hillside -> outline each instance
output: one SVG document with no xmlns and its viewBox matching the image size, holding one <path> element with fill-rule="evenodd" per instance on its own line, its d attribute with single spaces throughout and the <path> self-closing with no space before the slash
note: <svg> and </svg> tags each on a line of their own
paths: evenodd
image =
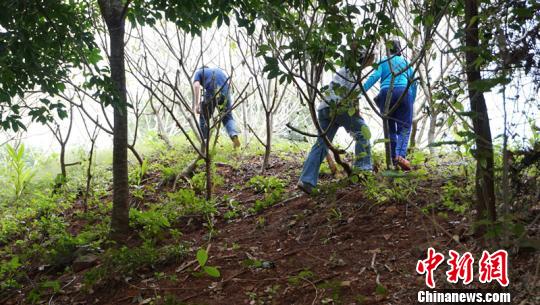
<svg viewBox="0 0 540 305">
<path fill-rule="evenodd" d="M 134 185 L 130 223 L 133 230 L 126 248 L 109 245 L 106 238 L 110 207 L 110 195 L 104 190 L 84 211 L 81 197 L 68 192 L 55 198 L 55 203 L 35 205 L 22 203 L 11 213 L 18 222 L 15 228 L 8 228 L 4 211 L 2 221 L 2 283 L 1 304 L 332 304 L 414 304 L 419 290 L 425 289 L 424 277 L 415 273 L 416 261 L 425 258 L 428 246 L 446 254 L 451 249 L 461 252 L 469 251 L 477 257 L 486 246 L 470 235 L 470 216 L 464 209 L 470 202 L 470 183 L 461 173 L 463 163 L 439 159 L 429 161 L 419 157 L 416 171 L 407 174 L 380 172 L 364 181 L 353 183 L 345 179 L 336 179 L 326 170 L 322 177 L 322 186 L 317 195 L 309 196 L 298 191 L 295 186 L 303 155 L 300 149 L 282 149 L 274 154 L 265 177 L 256 175 L 263 157 L 246 153 L 235 153 L 226 149 L 217 157 L 214 201 L 207 202 L 199 196 L 201 173 L 188 180 L 171 181 L 168 169 L 187 160 L 182 152 L 155 154 L 138 186 Z M 510 247 L 512 304 L 535 304 L 538 300 L 538 251 L 524 244 Z M 457 288 L 445 281 L 444 268 L 439 268 L 435 274 L 437 288 Z M 533 223 L 520 235 L 524 241 L 538 233 L 538 224 Z M 206 272 L 195 256 L 201 248 L 207 253 Z M 539 213 L 537 205 L 521 221 L 529 224 Z M 475 281 L 469 287 L 487 287 Z"/>
</svg>

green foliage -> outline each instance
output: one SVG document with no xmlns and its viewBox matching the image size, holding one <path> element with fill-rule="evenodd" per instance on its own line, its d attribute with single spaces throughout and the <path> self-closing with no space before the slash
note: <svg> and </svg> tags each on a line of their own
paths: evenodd
<svg viewBox="0 0 540 305">
<path fill-rule="evenodd" d="M 329 217 L 330 219 L 338 222 L 342 220 L 343 219 L 343 215 L 340 209 L 338 208 L 333 208 L 330 210 Z"/>
<path fill-rule="evenodd" d="M 163 237 L 163 233 L 167 232 L 183 216 L 203 216 L 206 220 L 210 222 L 212 217 L 218 213 L 215 202 L 206 200 L 197 196 L 193 190 L 189 189 L 181 189 L 176 192 L 167 194 L 168 198 L 164 204 L 160 205 L 152 205 L 149 209 L 145 210 L 131 209 L 130 214 L 130 226 L 141 229 L 139 233 L 144 240 L 151 241 Z"/>
<path fill-rule="evenodd" d="M 315 276 L 313 272 L 309 270 L 306 269 L 301 271 L 296 275 L 292 276 L 289 276 L 288 281 L 291 285 L 298 286 L 304 283 L 304 281 L 309 280 L 313 280 Z"/>
<path fill-rule="evenodd" d="M 381 284 L 377 284 L 375 291 L 375 293 L 379 295 L 383 295 L 383 296 L 388 294 L 388 291 L 386 287 L 385 287 Z"/>
<path fill-rule="evenodd" d="M 263 210 L 269 207 L 282 200 L 283 196 L 285 183 L 283 180 L 273 176 L 266 177 L 258 175 L 253 177 L 248 181 L 247 186 L 252 188 L 256 192 L 264 194 L 264 198 L 256 200 L 252 208 L 248 209 L 252 213 L 258 213 Z"/>
<path fill-rule="evenodd" d="M 25 150 L 24 145 L 21 144 L 18 148 L 14 148 L 9 144 L 5 147 L 7 147 L 7 161 L 9 174 L 7 175 L 10 179 L 10 183 L 13 189 L 14 195 L 16 200 L 20 198 L 35 174 L 32 168 L 28 167 L 25 161 Z"/>
<path fill-rule="evenodd" d="M 277 189 L 272 191 L 270 192 L 272 193 L 266 193 L 263 199 L 258 200 L 254 203 L 253 207 L 249 209 L 252 213 L 258 213 L 267 208 L 283 200 L 283 189 Z"/>
<path fill-rule="evenodd" d="M 65 203 L 56 200 L 58 199 L 53 197 L 37 193 L 24 204 L 14 208 L 1 210 L 0 215 L 0 242 L 6 242 L 28 230 L 33 228 L 33 225 L 41 225 L 47 221 L 57 213 L 61 212 L 65 207 Z"/>
<path fill-rule="evenodd" d="M 283 189 L 286 183 L 281 179 L 274 176 L 269 176 L 267 177 L 258 175 L 253 177 L 247 182 L 247 186 L 252 188 L 255 192 L 262 193 L 269 193 L 275 190 Z"/>
<path fill-rule="evenodd" d="M 332 303 L 337 304 L 341 304 L 342 302 L 342 291 L 341 281 L 337 280 L 329 280 L 331 281 L 326 281 L 318 285 L 318 287 L 326 290 L 330 290 L 331 294 L 331 299 L 328 300 L 324 303 L 327 304 Z"/>
<path fill-rule="evenodd" d="M 218 278 L 221 276 L 221 275 L 218 268 L 214 266 L 209 266 L 207 265 L 208 257 L 208 253 L 204 248 L 203 250 L 202 248 L 198 250 L 196 254 L 196 258 L 200 268 L 202 269 L 203 273 L 211 277 Z"/>
<path fill-rule="evenodd" d="M 41 283 L 40 282 L 38 286 L 31 290 L 27 298 L 27 299 L 31 304 L 35 304 L 39 302 L 41 298 L 41 294 L 49 292 L 49 291 L 53 293 L 57 293 L 60 291 L 61 287 L 60 282 L 56 280 L 51 280 L 53 281 L 46 281 Z"/>
<path fill-rule="evenodd" d="M 196 174 L 191 178 L 191 183 L 194 189 L 195 190 L 199 193 L 201 193 L 205 192 L 206 188 L 206 172 L 203 171 Z M 214 188 L 222 186 L 224 184 L 224 180 L 222 176 L 217 173 L 214 166 L 212 168 L 212 184 Z"/>
<path fill-rule="evenodd" d="M 441 199 L 442 204 L 447 208 L 457 213 L 463 214 L 467 209 L 470 205 L 470 201 L 471 197 L 467 197 L 468 195 L 466 191 L 466 187 L 460 186 L 456 186 L 452 181 L 448 181 L 442 188 Z"/>
<path fill-rule="evenodd" d="M 101 264 L 85 273 L 83 282 L 88 290 L 93 286 L 110 281 L 119 275 L 126 277 L 131 276 L 140 270 L 146 268 L 153 268 L 157 266 L 174 260 L 178 260 L 185 256 L 186 252 L 186 248 L 183 244 L 167 245 L 157 249 L 151 242 L 144 242 L 141 246 L 132 248 L 124 247 L 117 249 L 108 249 L 101 258 Z"/>
<path fill-rule="evenodd" d="M 362 181 L 362 184 L 364 188 L 364 193 L 366 196 L 368 198 L 375 201 L 377 203 L 383 203 L 388 201 L 388 197 L 381 195 L 384 191 L 385 187 L 381 185 L 374 175 L 370 175 L 366 177 L 366 179 Z"/>
<path fill-rule="evenodd" d="M 75 68 L 90 68 L 100 60 L 99 51 L 94 42 L 94 37 L 91 31 L 93 24 L 89 14 L 95 10 L 89 9 L 87 2 L 75 1 L 68 1 L 45 0 L 38 2 L 33 1 L 21 3 L 10 1 L 0 1 L 0 65 L 4 71 L 0 74 L 0 104 L 3 112 L 0 118 L 0 126 L 4 129 L 12 129 L 16 131 L 25 127 L 21 120 L 23 113 L 35 120 L 43 123 L 52 120 L 54 111 L 60 118 L 64 118 L 68 115 L 62 102 L 54 102 L 46 97 L 39 99 L 38 103 L 32 104 L 23 103 L 16 100 L 15 96 L 24 96 L 25 91 L 40 90 L 48 95 L 52 96 L 64 91 L 66 87 L 63 82 Z M 23 112 L 24 107 L 30 110 Z"/>
<path fill-rule="evenodd" d="M 163 207 L 164 213 L 169 213 L 171 216 L 168 217 L 177 217 L 185 215 L 201 215 L 208 216 L 213 215 L 217 213 L 217 209 L 214 202 L 206 200 L 197 196 L 193 190 L 185 189 L 181 189 L 174 193 L 168 193 L 169 203 Z"/>
<path fill-rule="evenodd" d="M 235 200 L 230 199 L 232 200 L 225 200 L 227 203 L 229 209 L 223 214 L 223 216 L 226 220 L 230 220 L 240 216 L 243 210 L 243 206 L 238 202 Z"/>
<path fill-rule="evenodd" d="M 19 269 L 22 265 L 18 256 L 13 256 L 10 260 L 6 261 L 2 261 L 0 264 L 0 287 L 2 290 L 11 288 L 15 288 L 19 287 L 17 280 L 19 273 Z"/>
<path fill-rule="evenodd" d="M 368 174 L 362 182 L 365 189 L 364 194 L 370 199 L 376 203 L 381 204 L 389 202 L 399 202 L 403 203 L 410 199 L 414 195 L 416 194 L 416 189 L 420 179 L 419 177 L 394 171 L 386 171 L 384 175 L 389 178 L 382 181 L 377 180 L 375 176 Z"/>
<path fill-rule="evenodd" d="M 172 167 L 161 165 L 160 168 L 162 177 L 164 181 L 170 181 L 174 180 L 181 171 L 182 170 L 177 167 Z"/>
<path fill-rule="evenodd" d="M 144 158 L 142 165 L 138 166 L 135 171 L 130 172 L 130 176 L 129 179 L 131 183 L 136 185 L 139 186 L 142 184 L 142 180 L 146 175 L 148 171 L 149 164 L 148 163 L 148 159 Z"/>
<path fill-rule="evenodd" d="M 151 239 L 160 236 L 164 230 L 168 229 L 171 225 L 167 216 L 163 212 L 163 211 L 156 208 L 151 209 L 146 211 L 140 211 L 136 209 L 130 209 L 130 226 L 137 228 L 138 227 L 142 227 L 141 236 L 145 239 Z"/>
</svg>

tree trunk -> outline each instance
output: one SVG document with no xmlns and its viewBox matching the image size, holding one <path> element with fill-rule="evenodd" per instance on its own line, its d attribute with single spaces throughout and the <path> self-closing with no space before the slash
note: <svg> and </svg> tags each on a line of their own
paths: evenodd
<svg viewBox="0 0 540 305">
<path fill-rule="evenodd" d="M 144 159 L 142 157 L 137 151 L 133 145 L 129 145 L 128 143 L 128 148 L 132 153 L 137 160 L 139 164 L 139 165 L 141 168 L 144 162 Z"/>
<path fill-rule="evenodd" d="M 409 152 L 415 149 L 416 147 L 416 138 L 418 130 L 418 125 L 419 119 L 415 119 L 417 120 L 413 120 L 411 131 L 409 147 Z"/>
<path fill-rule="evenodd" d="M 385 153 L 386 169 L 389 170 L 392 168 L 393 162 L 391 154 L 392 153 L 391 148 L 390 136 L 389 125 L 389 121 L 388 117 L 391 113 L 390 112 L 390 105 L 392 96 L 392 92 L 394 87 L 394 78 L 392 78 L 390 86 L 387 92 L 388 92 L 386 98 L 385 97 L 383 116 L 384 114 L 383 121 L 383 133 L 385 141 Z"/>
<path fill-rule="evenodd" d="M 385 143 L 385 157 L 386 169 L 389 170 L 391 169 L 393 162 L 392 164 L 391 151 L 391 146 L 389 128 L 389 120 L 385 118 L 383 118 L 383 132 Z"/>
<path fill-rule="evenodd" d="M 247 120 L 247 112 L 245 103 L 242 103 L 241 106 L 243 122 L 243 126 L 244 142 L 246 146 L 248 145 L 249 135 L 249 124 Z"/>
<path fill-rule="evenodd" d="M 435 149 L 432 145 L 435 141 L 436 130 L 437 114 L 432 104 L 432 110 L 429 115 L 429 125 L 428 130 L 427 141 L 430 153 L 433 156 L 435 153 Z"/>
<path fill-rule="evenodd" d="M 213 186 L 212 179 L 212 155 L 210 151 L 210 132 L 208 138 L 208 139 L 205 140 L 206 150 L 205 162 L 206 180 L 206 198 L 207 200 L 211 200 L 212 196 L 212 190 Z"/>
<path fill-rule="evenodd" d="M 479 46 L 478 13 L 479 4 L 477 0 L 467 0 L 465 3 L 465 42 L 466 48 L 465 52 L 466 60 L 466 71 L 470 103 L 471 110 L 474 114 L 472 118 L 473 127 L 476 137 L 476 150 L 474 154 L 477 162 L 475 182 L 476 188 L 476 198 L 477 220 L 486 220 L 495 221 L 496 217 L 494 183 L 494 161 L 492 140 L 488 114 L 485 99 L 483 93 L 475 88 L 475 83 L 481 80 L 480 68 L 476 63 L 478 58 Z M 477 232 L 481 233 L 485 230 L 485 226 L 479 226 Z"/>
<path fill-rule="evenodd" d="M 61 143 L 60 152 L 60 163 L 62 179 L 62 185 L 67 179 L 67 167 L 65 161 L 65 157 L 66 145 L 65 143 Z"/>
<path fill-rule="evenodd" d="M 128 172 L 128 121 L 126 88 L 125 67 L 124 39 L 125 31 L 125 7 L 121 0 L 100 0 L 99 3 L 101 13 L 106 22 L 110 38 L 110 63 L 112 83 L 115 91 L 114 116 L 113 139 L 113 205 L 111 221 L 111 239 L 119 243 L 124 243 L 129 230 L 129 195 Z"/>
<path fill-rule="evenodd" d="M 156 121 L 158 137 L 165 142 L 166 145 L 168 149 L 171 149 L 172 147 L 171 141 L 165 131 L 162 120 L 161 119 L 159 111 L 154 105 L 153 100 L 150 100 L 150 105 Z"/>
<path fill-rule="evenodd" d="M 265 152 L 263 164 L 261 169 L 261 173 L 263 176 L 265 172 L 269 165 L 269 160 L 271 152 L 272 139 L 273 127 L 273 113 L 271 112 L 267 112 L 266 115 L 266 137 Z"/>
<path fill-rule="evenodd" d="M 91 141 L 91 145 L 89 153 L 88 165 L 86 175 L 86 188 L 84 197 L 83 202 L 83 207 L 85 212 L 87 211 L 88 207 L 88 198 L 89 198 L 92 176 L 92 167 L 94 151 L 95 146 L 96 138 L 92 138 Z"/>
</svg>

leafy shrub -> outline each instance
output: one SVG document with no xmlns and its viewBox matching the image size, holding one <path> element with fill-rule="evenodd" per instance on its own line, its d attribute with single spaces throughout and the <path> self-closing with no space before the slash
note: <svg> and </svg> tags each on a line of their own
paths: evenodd
<svg viewBox="0 0 540 305">
<path fill-rule="evenodd" d="M 202 193 L 206 191 L 206 172 L 203 171 L 196 174 L 191 178 L 191 182 L 193 189 L 199 193 Z M 224 184 L 224 180 L 222 176 L 217 173 L 213 167 L 212 172 L 212 185 L 214 188 L 222 186 Z"/>
<path fill-rule="evenodd" d="M 180 259 L 187 253 L 185 245 L 181 244 L 165 246 L 157 249 L 151 242 L 144 242 L 141 246 L 133 248 L 129 248 L 125 246 L 118 249 L 110 248 L 101 258 L 102 264 L 92 269 L 85 273 L 83 281 L 87 289 L 97 284 L 113 280 L 119 275 L 126 277 L 131 276 L 140 270 L 147 268 L 153 268 L 160 264 L 167 263 L 174 259 Z"/>
<path fill-rule="evenodd" d="M 182 189 L 176 192 L 168 194 L 169 198 L 169 204 L 164 208 L 178 216 L 189 215 L 195 214 L 196 215 L 202 214 L 203 215 L 212 215 L 217 213 L 217 209 L 214 202 L 206 200 L 197 196 L 193 190 L 187 189 Z"/>
<path fill-rule="evenodd" d="M 453 182 L 450 181 L 442 187 L 441 200 L 443 206 L 455 212 L 459 213 L 463 213 L 467 210 L 468 206 L 466 199 L 466 192 L 463 187 L 456 186 Z"/>
<path fill-rule="evenodd" d="M 7 161 L 9 173 L 10 183 L 11 187 L 13 188 L 15 199 L 19 199 L 36 173 L 30 168 L 32 167 L 28 167 L 25 161 L 25 149 L 24 145 L 21 145 L 17 148 L 13 148 L 9 143 L 6 147 L 7 151 Z"/>
<path fill-rule="evenodd" d="M 258 175 L 253 177 L 248 181 L 247 186 L 252 188 L 255 192 L 262 193 L 269 193 L 275 190 L 281 190 L 285 187 L 285 183 L 282 179 L 272 176 L 266 177 Z"/>
<path fill-rule="evenodd" d="M 28 294 L 27 299 L 31 304 L 35 304 L 39 302 L 41 299 L 41 294 L 43 293 L 47 293 L 47 291 L 52 291 L 53 293 L 57 293 L 60 291 L 61 287 L 60 282 L 56 280 L 52 280 L 54 281 L 47 281 L 40 283 Z"/>
<path fill-rule="evenodd" d="M 240 215 L 242 211 L 242 207 L 243 207 L 240 203 L 235 200 L 232 199 L 227 202 L 229 209 L 228 211 L 224 213 L 223 217 L 227 220 L 229 220 L 237 217 L 240 216 Z"/>
<path fill-rule="evenodd" d="M 142 180 L 146 175 L 148 171 L 149 166 L 148 159 L 144 159 L 142 164 L 141 166 L 137 166 L 136 169 L 135 169 L 130 172 L 129 177 L 130 184 L 133 184 L 139 186 L 142 184 Z"/>
<path fill-rule="evenodd" d="M 153 209 L 145 211 L 141 211 L 136 209 L 130 209 L 130 225 L 133 227 L 142 227 L 141 237 L 147 239 L 156 237 L 162 233 L 163 229 L 169 228 L 171 225 L 168 218 L 162 211 L 157 209 Z"/>
<path fill-rule="evenodd" d="M 377 180 L 375 176 L 371 175 L 366 176 L 362 183 L 366 197 L 378 204 L 382 204 L 390 202 L 405 202 L 415 195 L 419 180 L 417 177 L 407 176 L 402 176 L 404 175 L 399 173 L 394 177 L 390 177 L 391 180 L 381 181 Z"/>
<path fill-rule="evenodd" d="M 283 197 L 284 190 L 282 189 L 276 189 L 269 193 L 265 194 L 264 198 L 260 200 L 256 200 L 255 205 L 254 203 L 253 207 L 249 210 L 254 213 L 258 213 L 263 210 L 281 201 L 282 201 Z"/>
<path fill-rule="evenodd" d="M 2 290 L 12 288 L 18 288 L 19 285 L 16 279 L 19 274 L 19 269 L 22 265 L 21 266 L 20 260 L 18 256 L 14 256 L 9 260 L 0 262 L 0 287 Z"/>
</svg>

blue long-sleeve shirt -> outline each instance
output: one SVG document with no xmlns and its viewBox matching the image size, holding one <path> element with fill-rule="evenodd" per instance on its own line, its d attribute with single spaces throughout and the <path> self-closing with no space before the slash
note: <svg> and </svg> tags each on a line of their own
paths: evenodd
<svg viewBox="0 0 540 305">
<path fill-rule="evenodd" d="M 197 70 L 195 73 L 193 81 L 196 81 L 200 82 L 204 89 L 205 97 L 209 99 L 213 98 L 215 94 L 219 91 L 222 95 L 227 96 L 229 91 L 229 85 L 230 79 L 224 71 L 219 68 L 213 68 L 205 67 Z"/>
<path fill-rule="evenodd" d="M 368 91 L 380 78 L 380 88 L 382 89 L 389 88 L 392 78 L 392 70 L 395 74 L 400 73 L 394 77 L 394 87 L 406 87 L 408 82 L 413 80 L 413 71 L 411 67 L 406 68 L 409 64 L 403 56 L 394 55 L 389 59 L 385 57 L 378 63 L 378 67 L 372 73 L 366 81 L 363 86 L 365 91 Z M 391 65 L 392 69 L 389 69 Z"/>
</svg>

